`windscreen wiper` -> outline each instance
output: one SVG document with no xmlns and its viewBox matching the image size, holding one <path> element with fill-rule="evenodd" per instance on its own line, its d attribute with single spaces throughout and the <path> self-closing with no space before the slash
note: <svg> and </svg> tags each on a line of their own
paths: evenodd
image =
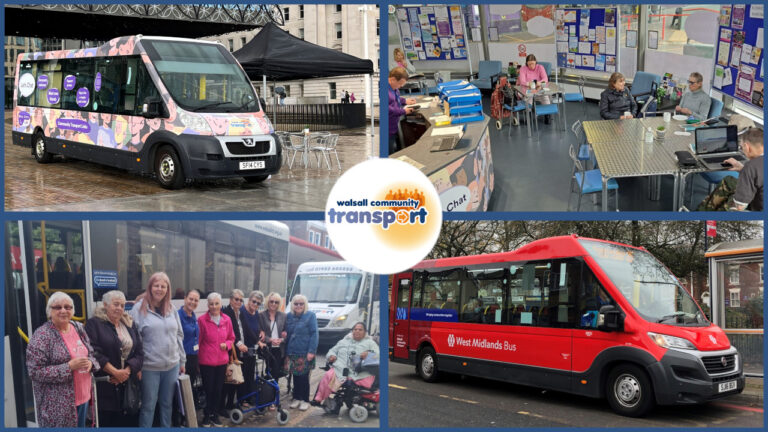
<svg viewBox="0 0 768 432">
<path fill-rule="evenodd" d="M 660 318 L 655 322 L 660 323 L 670 319 L 675 319 L 678 317 L 687 315 L 687 313 L 686 312 L 678 311 L 679 312 L 675 312 L 672 314 L 666 315 Z"/>
<path fill-rule="evenodd" d="M 193 109 L 191 110 L 194 112 L 198 112 L 202 110 L 217 107 L 222 105 L 229 104 L 236 105 L 230 101 L 225 101 L 223 102 L 216 102 L 200 106 Z"/>
</svg>

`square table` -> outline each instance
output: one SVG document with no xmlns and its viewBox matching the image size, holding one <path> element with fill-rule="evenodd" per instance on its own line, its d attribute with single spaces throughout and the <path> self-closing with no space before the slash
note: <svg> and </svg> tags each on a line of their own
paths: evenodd
<svg viewBox="0 0 768 432">
<path fill-rule="evenodd" d="M 515 85 L 514 89 L 526 105 L 526 109 L 532 112 L 534 107 L 533 97 L 538 96 L 549 96 L 553 98 L 557 96 L 557 102 L 552 102 L 558 104 L 562 114 L 564 131 L 567 127 L 565 113 L 565 103 L 563 95 L 564 89 L 557 84 L 549 82 L 546 87 L 539 87 L 535 90 L 531 90 L 529 86 Z M 528 135 L 531 136 L 530 123 L 528 126 Z M 534 121 L 532 117 L 530 121 Z"/>
</svg>

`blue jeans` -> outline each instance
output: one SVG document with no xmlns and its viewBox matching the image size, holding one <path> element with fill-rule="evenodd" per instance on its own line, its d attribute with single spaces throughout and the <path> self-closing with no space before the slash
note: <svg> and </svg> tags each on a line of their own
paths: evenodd
<svg viewBox="0 0 768 432">
<path fill-rule="evenodd" d="M 76 407 L 78 420 L 77 421 L 77 428 L 86 428 L 86 419 L 88 411 L 89 403 L 88 401 Z"/>
<path fill-rule="evenodd" d="M 156 371 L 142 370 L 142 377 L 141 381 L 142 389 L 142 404 L 139 416 L 139 427 L 144 428 L 152 427 L 156 404 L 160 404 L 160 427 L 169 428 L 171 425 L 171 417 L 174 391 L 176 382 L 179 375 L 179 366 L 177 365 L 167 371 Z"/>
</svg>

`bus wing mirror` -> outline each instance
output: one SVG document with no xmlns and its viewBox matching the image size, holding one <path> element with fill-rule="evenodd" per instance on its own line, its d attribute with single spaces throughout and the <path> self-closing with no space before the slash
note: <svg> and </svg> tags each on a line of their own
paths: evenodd
<svg viewBox="0 0 768 432">
<path fill-rule="evenodd" d="M 164 111 L 164 106 L 161 99 L 153 97 L 151 98 L 147 97 L 144 101 L 141 111 L 141 115 L 146 118 L 152 118 L 163 117 Z"/>
<path fill-rule="evenodd" d="M 597 323 L 598 330 L 603 331 L 619 331 L 623 329 L 623 313 L 613 305 L 605 305 L 600 308 Z"/>
</svg>

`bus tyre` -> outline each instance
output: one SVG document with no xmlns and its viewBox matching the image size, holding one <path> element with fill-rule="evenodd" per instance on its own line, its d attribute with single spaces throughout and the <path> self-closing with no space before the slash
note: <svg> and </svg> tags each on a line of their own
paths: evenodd
<svg viewBox="0 0 768 432">
<path fill-rule="evenodd" d="M 238 425 L 242 423 L 244 419 L 244 415 L 242 411 L 239 409 L 234 409 L 232 410 L 231 410 L 229 415 L 230 419 L 234 424 Z"/>
<path fill-rule="evenodd" d="M 172 147 L 165 145 L 158 149 L 155 159 L 155 172 L 157 180 L 163 188 L 170 189 L 178 189 L 184 186 L 185 179 L 182 167 L 178 156 Z"/>
<path fill-rule="evenodd" d="M 646 414 L 654 405 L 654 399 L 653 392 L 650 381 L 646 372 L 636 365 L 628 364 L 622 364 L 612 369 L 608 377 L 606 385 L 606 393 L 609 404 L 614 411 L 622 415 L 632 417 L 640 417 Z"/>
<path fill-rule="evenodd" d="M 436 355 L 434 349 L 430 347 L 425 347 L 420 352 L 417 364 L 417 372 L 425 382 L 435 382 L 438 378 L 438 365 Z"/>
<path fill-rule="evenodd" d="M 34 146 L 34 157 L 38 163 L 50 163 L 54 155 L 46 151 L 46 146 L 43 133 L 37 132 L 34 136 L 33 140 Z"/>
</svg>

